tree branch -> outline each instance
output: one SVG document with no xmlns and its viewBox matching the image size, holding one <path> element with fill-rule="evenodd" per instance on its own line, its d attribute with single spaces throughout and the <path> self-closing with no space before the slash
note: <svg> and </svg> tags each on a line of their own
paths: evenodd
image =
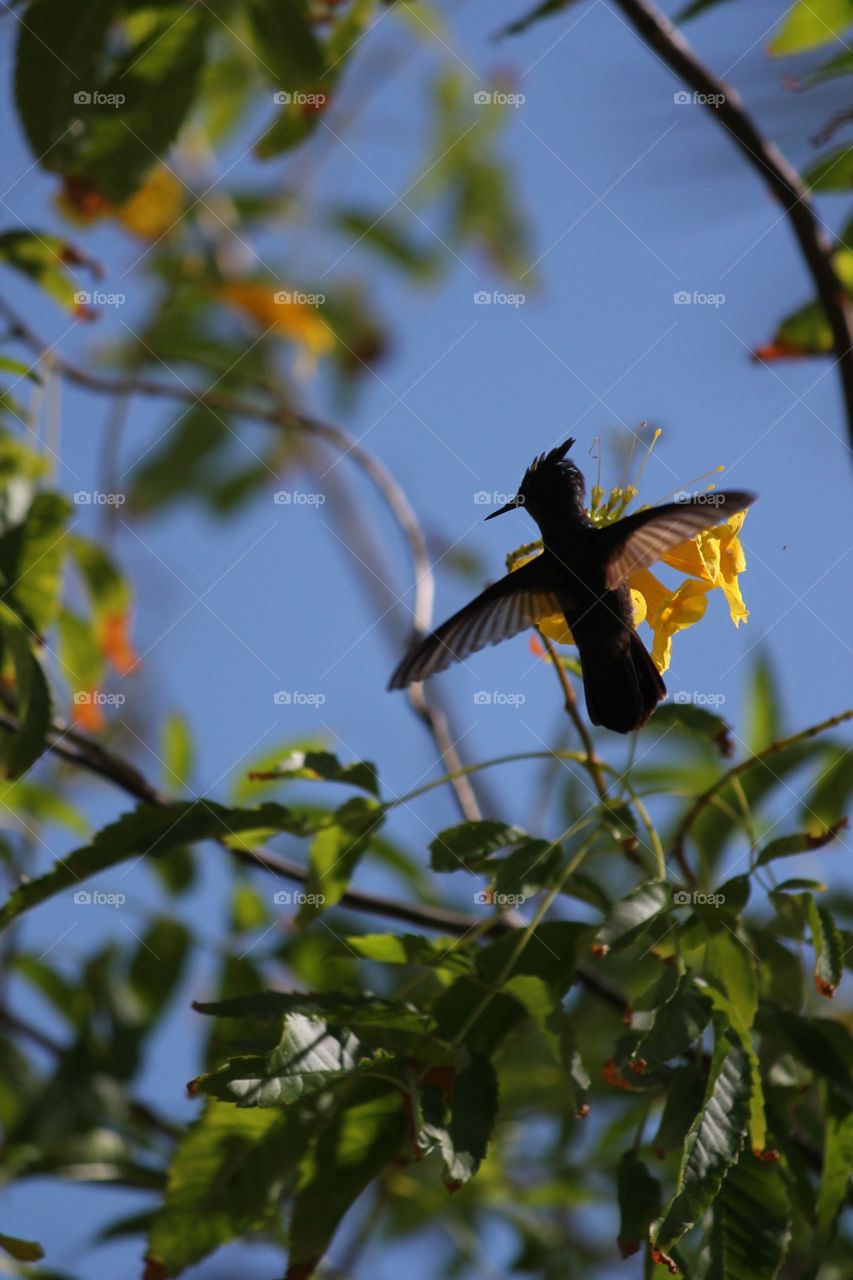
<svg viewBox="0 0 853 1280">
<path fill-rule="evenodd" d="M 833 245 L 824 231 L 811 203 L 808 191 L 798 173 L 776 146 L 763 136 L 748 113 L 738 93 L 704 65 L 676 26 L 648 0 L 614 0 L 640 36 L 682 80 L 702 96 L 702 103 L 725 129 L 746 160 L 781 203 L 790 222 L 832 333 L 846 413 L 849 439 L 853 446 L 853 332 L 850 307 L 844 286 L 833 264 Z"/>
</svg>

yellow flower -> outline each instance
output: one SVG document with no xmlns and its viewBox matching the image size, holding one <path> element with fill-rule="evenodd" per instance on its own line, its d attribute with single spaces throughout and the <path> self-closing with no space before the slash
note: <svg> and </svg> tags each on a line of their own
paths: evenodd
<svg viewBox="0 0 853 1280">
<path fill-rule="evenodd" d="M 719 587 L 725 595 L 733 623 L 737 626 L 748 619 L 749 614 L 742 597 L 738 577 L 746 568 L 746 558 L 739 536 L 746 514 L 745 510 L 729 518 L 727 522 L 708 529 L 664 556 L 663 561 L 674 568 L 708 582 L 711 587 Z"/>
<path fill-rule="evenodd" d="M 631 576 L 631 582 L 644 596 L 647 609 L 647 620 L 652 630 L 654 638 L 651 653 L 652 658 L 661 674 L 667 670 L 671 662 L 672 638 L 676 633 L 699 622 L 706 612 L 707 594 L 712 588 L 711 582 L 687 578 L 674 590 L 669 589 L 648 570 L 640 570 Z"/>
</svg>

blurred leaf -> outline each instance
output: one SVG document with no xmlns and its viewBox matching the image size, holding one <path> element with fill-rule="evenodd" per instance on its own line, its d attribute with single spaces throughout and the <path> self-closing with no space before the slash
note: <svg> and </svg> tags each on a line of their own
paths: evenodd
<svg viewBox="0 0 853 1280">
<path fill-rule="evenodd" d="M 253 885 L 246 881 L 240 881 L 235 886 L 231 896 L 230 915 L 230 923 L 232 931 L 238 934 L 254 932 L 269 922 L 269 910 L 264 899 Z"/>
<path fill-rule="evenodd" d="M 807 169 L 803 176 L 804 182 L 811 190 L 841 192 L 850 190 L 853 186 L 853 146 L 841 146 L 823 156 Z"/>
<path fill-rule="evenodd" d="M 716 1280 L 774 1280 L 779 1274 L 791 1238 L 791 1208 L 783 1174 L 778 1164 L 763 1162 L 745 1148 L 738 1162 L 728 1173 L 715 1203 L 711 1239 L 712 1273 Z"/>
<path fill-rule="evenodd" d="M 349 1095 L 347 1105 L 324 1119 L 316 1147 L 304 1167 L 299 1189 L 294 1202 L 291 1221 L 291 1254 L 286 1280 L 306 1280 L 327 1248 L 342 1217 L 366 1187 L 398 1155 L 405 1136 L 405 1116 L 398 1092 L 372 1083 Z"/>
<path fill-rule="evenodd" d="M 551 16 L 568 7 L 574 0 L 544 0 L 523 17 L 504 28 L 499 34 L 503 36 L 520 34 L 541 19 Z"/>
<path fill-rule="evenodd" d="M 36 495 L 24 521 L 4 533 L 0 539 L 0 573 L 5 580 L 0 599 L 20 614 L 38 635 L 44 635 L 56 619 L 59 610 L 63 563 L 66 551 L 65 530 L 71 507 L 67 497 L 54 493 L 41 493 Z"/>
<path fill-rule="evenodd" d="M 688 5 L 675 16 L 674 21 L 677 24 L 688 21 L 709 9 L 716 6 L 721 3 L 726 2 L 726 0 L 692 0 L 692 2 Z"/>
<path fill-rule="evenodd" d="M 713 1203 L 729 1168 L 737 1161 L 747 1130 L 749 1117 L 750 1075 L 748 1060 L 741 1045 L 725 1046 L 718 1055 L 704 1105 L 691 1126 L 685 1143 L 676 1192 L 666 1207 L 663 1218 L 655 1230 L 655 1243 L 666 1252 L 697 1222 Z"/>
<path fill-rule="evenodd" d="M 770 53 L 776 56 L 799 53 L 831 42 L 853 22 L 853 3 L 849 0 L 796 0 L 787 15 L 781 28 L 773 38 L 768 47 Z"/>
<path fill-rule="evenodd" d="M 347 945 L 362 958 L 386 964 L 406 964 L 425 965 L 430 967 L 448 964 L 470 968 L 470 963 L 457 937 L 427 938 L 418 934 L 375 934 L 371 935 L 349 935 L 346 940 Z"/>
<path fill-rule="evenodd" d="M 16 614 L 0 601 L 0 636 L 5 650 L 10 654 L 15 672 L 18 728 L 11 735 L 2 737 L 3 768 L 7 777 L 16 778 L 25 773 L 45 751 L 52 711 L 50 693 L 41 664 L 32 650 L 26 628 Z"/>
<path fill-rule="evenodd" d="M 44 1249 L 40 1244 L 0 1233 L 0 1248 L 18 1261 L 27 1262 L 37 1261 L 44 1257 Z"/>
<path fill-rule="evenodd" d="M 618 1240 L 620 1253 L 623 1259 L 636 1254 L 649 1238 L 650 1225 L 660 1212 L 662 1200 L 660 1183 L 651 1174 L 646 1164 L 632 1151 L 626 1151 L 620 1162 L 618 1174 L 618 1195 L 620 1211 L 620 1223 Z"/>
<path fill-rule="evenodd" d="M 243 831 L 271 830 L 302 834 L 305 829 L 304 820 L 278 804 L 267 803 L 256 809 L 230 809 L 207 800 L 203 806 L 192 801 L 158 807 L 141 805 L 97 833 L 91 843 L 70 853 L 46 874 L 21 885 L 13 891 L 0 912 L 0 927 L 54 895 L 133 856 L 166 857 L 174 847 L 214 838 L 229 838 Z"/>
<path fill-rule="evenodd" d="M 666 1101 L 655 1140 L 655 1148 L 661 1156 L 667 1152 L 679 1149 L 683 1146 L 688 1132 L 703 1105 L 705 1089 L 705 1073 L 701 1058 L 697 1056 L 674 1075 L 668 1089 Z"/>
<path fill-rule="evenodd" d="M 176 713 L 172 713 L 166 718 L 163 728 L 163 735 L 161 751 L 165 785 L 172 791 L 183 791 L 187 789 L 193 772 L 194 752 L 191 731 L 186 718 Z"/>
<path fill-rule="evenodd" d="M 825 1249 L 834 1236 L 839 1213 L 846 1201 L 853 1172 L 853 1113 L 837 1099 L 830 1097 L 826 1109 L 826 1124 L 823 1166 L 817 1202 L 817 1223 L 820 1246 Z"/>
<path fill-rule="evenodd" d="M 499 861 L 495 878 L 495 894 L 526 899 L 533 896 L 540 890 L 551 886 L 562 866 L 563 854 L 561 846 L 544 840 L 525 840 L 521 845 Z"/>
<path fill-rule="evenodd" d="M 690 703 L 665 703 L 656 709 L 653 722 L 655 728 L 682 730 L 689 734 L 709 742 L 726 758 L 734 753 L 734 743 L 729 725 L 723 717 L 703 707 Z"/>
<path fill-rule="evenodd" d="M 250 781 L 268 782 L 288 778 L 335 782 L 360 788 L 376 798 L 380 794 L 376 766 L 363 760 L 344 765 L 331 752 L 310 750 L 292 752 L 287 758 L 278 761 L 273 768 L 261 775 L 255 774 L 250 775 Z"/>
<path fill-rule="evenodd" d="M 186 926 L 176 921 L 163 917 L 152 921 L 139 940 L 139 945 L 132 959 L 128 975 L 129 986 L 143 1008 L 148 1021 L 153 1021 L 160 1016 L 168 1005 L 182 979 L 185 967 L 189 958 L 192 939 Z"/>
<path fill-rule="evenodd" d="M 160 445 L 146 451 L 131 474 L 129 499 L 133 510 L 149 515 L 174 502 L 177 498 L 202 487 L 211 475 L 211 460 L 231 437 L 231 431 L 224 414 L 197 403 L 178 417 L 173 426 L 163 437 Z"/>
<path fill-rule="evenodd" d="M 851 747 L 843 745 L 833 745 L 828 748 L 817 778 L 803 802 L 802 809 L 802 819 L 812 835 L 819 835 L 824 829 L 828 829 L 843 815 L 853 793 L 853 769 L 850 762 Z"/>
<path fill-rule="evenodd" d="M 369 846 L 370 838 L 384 820 L 383 810 L 376 802 L 363 797 L 355 797 L 337 810 L 334 822 L 316 833 L 309 848 L 309 866 L 303 898 L 297 918 L 300 925 L 304 925 L 339 902 L 348 888 L 352 875 L 362 856 Z"/>
<path fill-rule="evenodd" d="M 782 734 L 781 696 L 778 681 L 767 652 L 762 650 L 753 665 L 748 692 L 745 739 L 747 748 L 755 754 L 779 739 Z"/>
<path fill-rule="evenodd" d="M 16 66 L 17 105 L 33 152 L 43 167 L 91 184 L 109 200 L 119 202 L 131 196 L 156 158 L 162 156 L 175 137 L 193 101 L 204 59 L 208 16 L 203 7 L 160 5 L 125 23 L 123 42 L 112 40 L 112 25 L 126 7 L 120 0 L 95 0 L 86 7 L 85 21 L 61 0 L 37 0 L 28 10 L 27 21 L 19 26 Z"/>
<path fill-rule="evenodd" d="M 281 91 L 292 93 L 297 90 L 316 89 L 325 71 L 325 59 L 321 45 L 315 36 L 306 0 L 247 0 L 246 8 L 253 36 L 253 46 L 259 66 Z"/>
<path fill-rule="evenodd" d="M 94 269 L 94 264 L 65 241 L 56 236 L 38 231 L 23 230 L 0 233 L 0 264 L 13 268 L 25 276 L 66 309 L 86 315 L 85 303 L 76 301 L 74 296 L 81 293 L 75 280 L 68 270 L 70 266 L 81 265 Z"/>
<path fill-rule="evenodd" d="M 418 244 L 412 240 L 404 226 L 382 215 L 377 218 L 372 212 L 351 208 L 340 210 L 334 217 L 333 225 L 359 244 L 376 252 L 384 260 L 400 268 L 415 280 L 426 281 L 434 278 L 440 269 L 441 259 L 432 244 L 426 246 Z"/>
<path fill-rule="evenodd" d="M 278 1199 L 293 1177 L 305 1138 L 291 1114 L 275 1110 L 246 1110 L 215 1101 L 208 1103 L 201 1117 L 190 1127 L 180 1141 L 171 1162 L 164 1202 L 153 1220 L 148 1243 L 148 1260 L 161 1264 L 163 1276 L 175 1277 L 223 1244 L 262 1227 L 276 1212 Z"/>
<path fill-rule="evenodd" d="M 840 830 L 847 826 L 846 819 L 827 828 L 822 834 L 814 835 L 804 832 L 776 838 L 763 847 L 759 854 L 756 865 L 763 866 L 777 859 L 814 851 L 827 845 L 836 839 Z"/>
<path fill-rule="evenodd" d="M 499 821 L 484 819 L 460 824 L 442 831 L 430 842 L 431 868 L 438 872 L 456 871 L 463 869 L 476 872 L 484 868 L 491 853 L 515 845 L 526 838 L 526 833 L 519 828 Z"/>
</svg>

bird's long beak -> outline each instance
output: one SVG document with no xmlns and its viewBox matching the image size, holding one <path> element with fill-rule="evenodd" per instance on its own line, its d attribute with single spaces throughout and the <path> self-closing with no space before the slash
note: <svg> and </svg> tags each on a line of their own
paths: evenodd
<svg viewBox="0 0 853 1280">
<path fill-rule="evenodd" d="M 489 520 L 515 509 L 520 505 L 521 505 L 517 497 L 512 500 L 501 507 L 497 510 L 489 514 L 485 519 Z"/>
</svg>

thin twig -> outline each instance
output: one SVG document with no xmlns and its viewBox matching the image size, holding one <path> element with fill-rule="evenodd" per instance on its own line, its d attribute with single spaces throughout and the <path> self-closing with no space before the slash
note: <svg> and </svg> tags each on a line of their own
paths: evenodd
<svg viewBox="0 0 853 1280">
<path fill-rule="evenodd" d="M 849 438 L 853 444 L 853 333 L 850 308 L 845 289 L 833 263 L 833 244 L 824 231 L 811 203 L 808 191 L 798 173 L 776 146 L 761 133 L 748 113 L 738 93 L 705 66 L 676 26 L 648 0 L 615 0 L 618 6 L 641 37 L 681 79 L 695 90 L 701 103 L 727 132 L 746 160 L 781 203 L 790 222 L 831 330 L 846 411 Z"/>
</svg>

